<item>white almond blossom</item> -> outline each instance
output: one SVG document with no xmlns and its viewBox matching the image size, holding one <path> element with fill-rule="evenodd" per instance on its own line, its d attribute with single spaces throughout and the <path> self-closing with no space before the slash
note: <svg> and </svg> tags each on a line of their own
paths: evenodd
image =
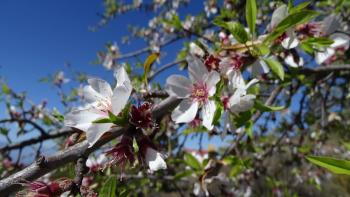
<svg viewBox="0 0 350 197">
<path fill-rule="evenodd" d="M 288 9 L 287 5 L 283 4 L 274 11 L 272 15 L 270 23 L 268 27 L 269 30 L 271 31 L 284 19 L 288 16 Z M 286 49 L 291 49 L 296 47 L 299 45 L 299 41 L 295 33 L 294 29 L 290 28 L 284 33 L 286 34 L 280 35 L 283 37 L 281 43 L 282 46 Z"/>
<path fill-rule="evenodd" d="M 167 169 L 167 166 L 165 161 L 164 160 L 164 155 L 156 150 L 150 147 L 148 147 L 146 151 L 145 157 L 145 161 L 146 163 L 149 167 L 150 172 L 152 172 L 163 169 Z"/>
<path fill-rule="evenodd" d="M 324 51 L 316 53 L 315 60 L 318 64 L 321 64 L 325 62 L 336 54 L 337 49 L 346 50 L 349 48 L 350 41 L 350 37 L 344 34 L 340 33 L 335 33 L 331 35 L 330 38 L 331 39 L 334 41 L 328 48 L 324 49 Z"/>
<path fill-rule="evenodd" d="M 240 84 L 244 83 L 244 80 L 240 70 L 244 63 L 241 59 L 241 55 L 237 55 L 233 57 L 227 57 L 222 59 L 220 63 L 220 69 L 221 73 L 227 76 L 229 80 L 229 86 L 234 88 L 238 88 L 236 87 L 239 83 Z"/>
<path fill-rule="evenodd" d="M 295 59 L 292 54 L 288 54 L 284 59 L 284 61 L 288 66 L 296 68 L 300 67 L 304 65 L 304 59 L 301 57 L 298 58 L 298 60 Z"/>
<path fill-rule="evenodd" d="M 181 75 L 173 75 L 168 78 L 166 82 L 166 90 L 170 96 L 178 98 L 183 99 L 179 105 L 174 110 L 171 115 L 172 119 L 177 123 L 188 123 L 192 121 L 195 117 L 199 108 L 202 107 L 202 114 L 203 124 L 207 129 L 211 130 L 213 127 L 212 123 L 216 107 L 215 101 L 208 99 L 215 94 L 216 90 L 216 85 L 220 80 L 220 75 L 215 71 L 209 72 L 201 60 L 196 57 L 188 56 L 187 58 L 188 64 L 188 68 L 190 79 L 187 78 Z"/>
<path fill-rule="evenodd" d="M 236 87 L 236 89 L 232 96 L 229 99 L 229 108 L 232 112 L 237 113 L 246 111 L 250 109 L 254 106 L 254 101 L 256 97 L 256 96 L 251 94 L 247 94 L 247 89 L 259 81 L 257 79 L 253 79 L 247 84 L 242 83 L 237 89 Z"/>
<path fill-rule="evenodd" d="M 108 160 L 106 156 L 104 155 L 106 154 L 100 154 L 100 155 L 96 157 L 97 156 L 94 156 L 90 155 L 88 159 L 86 161 L 86 166 L 90 168 L 91 171 L 95 171 L 101 168 L 106 164 Z"/>
<path fill-rule="evenodd" d="M 115 74 L 117 82 L 116 86 L 113 91 L 111 87 L 106 81 L 96 78 L 88 78 L 88 85 L 83 88 L 83 97 L 87 103 L 87 105 L 80 108 L 74 109 L 65 116 L 65 122 L 64 122 L 66 126 L 76 128 L 86 132 L 87 140 L 91 146 L 106 132 L 110 129 L 113 124 L 111 123 L 93 123 L 94 121 L 105 118 L 108 118 L 108 112 L 111 112 L 116 115 L 120 113 L 127 103 L 132 90 L 131 82 L 124 68 L 120 66 Z"/>
</svg>

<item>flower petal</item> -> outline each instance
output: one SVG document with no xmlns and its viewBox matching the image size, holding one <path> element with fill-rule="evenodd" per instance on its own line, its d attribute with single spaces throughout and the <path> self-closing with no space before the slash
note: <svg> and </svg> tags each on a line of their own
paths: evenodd
<svg viewBox="0 0 350 197">
<path fill-rule="evenodd" d="M 189 96 L 190 94 L 191 89 L 192 85 L 191 81 L 185 77 L 181 75 L 172 75 L 166 79 L 166 90 L 169 95 L 172 96 L 179 98 L 185 98 Z"/>
<path fill-rule="evenodd" d="M 201 57 L 203 57 L 205 54 L 203 50 L 196 44 L 193 42 L 191 42 L 189 46 L 190 50 L 189 50 L 192 55 L 197 55 Z"/>
<path fill-rule="evenodd" d="M 194 82 L 203 82 L 203 79 L 208 75 L 208 71 L 204 64 L 203 63 L 200 59 L 194 56 L 190 55 L 186 57 L 186 59 L 188 63 L 188 68 L 190 79 Z"/>
<path fill-rule="evenodd" d="M 162 169 L 167 169 L 167 167 L 166 163 L 163 158 L 163 155 L 159 152 L 152 148 L 147 148 L 146 152 L 145 159 L 146 162 L 149 167 L 150 171 L 156 171 Z"/>
<path fill-rule="evenodd" d="M 64 121 L 64 125 L 70 127 L 76 128 L 86 132 L 92 124 L 92 122 L 98 119 L 105 117 L 105 116 L 97 111 L 91 108 L 85 108 L 87 109 L 76 110 L 72 111 L 67 114 L 66 115 Z"/>
<path fill-rule="evenodd" d="M 331 57 L 335 54 L 335 50 L 332 48 L 326 48 L 324 52 L 320 52 L 316 53 L 315 60 L 318 64 L 321 64 Z"/>
<path fill-rule="evenodd" d="M 192 121 L 195 117 L 197 113 L 198 109 L 198 102 L 194 101 L 192 101 L 189 99 L 184 99 L 174 110 L 171 115 L 172 120 L 176 122 L 177 123 L 188 123 Z"/>
<path fill-rule="evenodd" d="M 246 95 L 242 97 L 241 97 L 238 102 L 231 106 L 230 108 L 233 112 L 237 112 L 237 113 L 246 111 L 250 109 L 254 106 L 254 99 L 257 97 L 254 95 Z"/>
<path fill-rule="evenodd" d="M 216 109 L 216 106 L 215 101 L 210 100 L 206 102 L 203 107 L 202 110 L 203 126 L 207 128 L 208 130 L 212 130 L 214 126 L 212 124 Z"/>
<path fill-rule="evenodd" d="M 262 60 L 261 59 L 257 59 L 252 65 L 252 74 L 255 75 L 255 76 L 260 74 L 261 73 L 268 73 L 270 69 L 269 68 L 267 64 Z"/>
<path fill-rule="evenodd" d="M 88 80 L 87 80 L 90 86 L 98 93 L 104 97 L 108 98 L 112 98 L 111 97 L 113 93 L 111 87 L 108 82 L 107 82 L 104 80 L 96 78 L 88 78 Z"/>
<path fill-rule="evenodd" d="M 127 81 L 124 81 L 123 85 L 118 86 L 118 84 L 114 90 L 113 89 L 113 94 L 111 102 L 112 104 L 112 112 L 116 115 L 118 115 L 123 109 L 126 105 L 132 91 L 132 86 L 130 82 L 130 81 L 125 80 Z"/>
<path fill-rule="evenodd" d="M 284 4 L 282 5 L 275 10 L 272 15 L 271 20 L 269 27 L 270 31 L 276 27 L 283 19 L 287 17 L 288 13 L 288 9 L 287 5 Z"/>
<path fill-rule="evenodd" d="M 350 37 L 344 34 L 339 33 L 335 33 L 330 36 L 331 39 L 335 41 L 334 42 L 330 47 L 334 48 L 343 47 L 346 49 L 349 48 L 349 43 Z"/>
<path fill-rule="evenodd" d="M 86 132 L 86 137 L 89 144 L 89 147 L 93 146 L 101 137 L 103 134 L 110 130 L 110 128 L 114 125 L 111 123 L 93 123 Z"/>
<path fill-rule="evenodd" d="M 93 103 L 97 101 L 104 100 L 106 100 L 106 98 L 95 90 L 95 89 L 91 88 L 93 87 L 89 85 L 85 86 L 84 85 L 83 92 L 83 100 L 88 103 Z"/>
<path fill-rule="evenodd" d="M 131 82 L 125 69 L 123 66 L 119 66 L 115 69 L 114 76 L 117 81 L 117 82 L 116 86 L 120 86 L 124 85 L 124 82 L 126 82 L 130 84 L 131 84 Z"/>
<path fill-rule="evenodd" d="M 341 24 L 340 23 L 339 17 L 333 14 L 331 14 L 323 19 L 322 24 L 322 31 L 320 31 L 326 35 L 329 35 L 333 33 L 337 30 L 338 30 Z"/>
<path fill-rule="evenodd" d="M 216 90 L 216 85 L 220 80 L 220 75 L 219 73 L 215 71 L 211 71 L 207 77 L 204 82 L 205 82 L 207 87 L 209 91 L 209 96 L 213 96 L 215 94 Z"/>
<path fill-rule="evenodd" d="M 297 47 L 299 43 L 299 41 L 296 36 L 294 32 L 294 30 L 290 29 L 292 30 L 287 31 L 287 33 L 288 37 L 283 40 L 281 44 L 285 49 L 291 49 Z"/>
<path fill-rule="evenodd" d="M 230 78 L 229 82 L 230 84 L 228 85 L 234 89 L 239 88 L 241 88 L 245 86 L 245 84 L 243 76 L 240 71 L 232 71 L 231 73 L 230 71 L 229 80 Z"/>
</svg>

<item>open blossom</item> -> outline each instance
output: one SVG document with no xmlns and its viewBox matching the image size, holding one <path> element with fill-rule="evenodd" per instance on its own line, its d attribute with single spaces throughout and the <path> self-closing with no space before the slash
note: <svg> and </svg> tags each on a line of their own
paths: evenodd
<svg viewBox="0 0 350 197">
<path fill-rule="evenodd" d="M 319 64 L 326 63 L 331 59 L 334 57 L 336 57 L 336 53 L 339 51 L 341 52 L 346 51 L 349 47 L 350 41 L 350 37 L 344 34 L 340 33 L 335 33 L 330 36 L 330 37 L 334 42 L 327 48 L 326 48 L 321 52 L 317 52 L 315 57 L 315 61 Z"/>
<path fill-rule="evenodd" d="M 123 136 L 121 140 L 115 147 L 110 150 L 106 152 L 107 156 L 111 157 L 112 158 L 109 164 L 115 164 L 119 166 L 123 170 L 128 163 L 131 165 L 133 164 L 135 160 L 134 155 L 134 151 L 132 138 L 127 136 Z"/>
<path fill-rule="evenodd" d="M 86 162 L 86 166 L 89 167 L 89 168 L 91 172 L 95 172 L 103 168 L 105 164 L 107 161 L 107 159 L 105 155 L 104 154 L 100 154 L 98 157 L 92 156 L 89 157 Z"/>
<path fill-rule="evenodd" d="M 179 105 L 174 110 L 171 115 L 172 119 L 177 123 L 188 123 L 192 121 L 196 116 L 197 112 L 200 107 L 202 108 L 202 112 L 203 126 L 210 130 L 213 128 L 212 122 L 216 108 L 215 102 L 209 98 L 215 94 L 216 90 L 216 85 L 220 79 L 220 75 L 215 71 L 208 72 L 205 66 L 201 60 L 197 58 L 192 56 L 187 57 L 188 64 L 188 68 L 190 79 L 187 78 L 181 75 L 173 75 L 168 78 L 166 82 L 166 90 L 170 96 L 173 96 L 177 98 L 183 99 Z"/>
<path fill-rule="evenodd" d="M 109 118 L 108 113 L 111 112 L 116 115 L 118 115 L 126 105 L 132 90 L 131 82 L 124 68 L 120 67 L 115 74 L 117 82 L 116 86 L 113 91 L 111 87 L 105 80 L 94 78 L 89 78 L 88 81 L 89 85 L 85 86 L 83 92 L 83 96 L 88 104 L 80 109 L 75 109 L 66 115 L 65 120 L 65 125 L 69 127 L 73 127 L 81 130 L 86 132 L 87 139 L 91 147 L 105 132 L 106 132 L 110 129 L 113 124 L 111 123 L 93 123 L 94 121 L 105 118 Z"/>
<path fill-rule="evenodd" d="M 230 84 L 230 86 L 232 86 L 235 88 L 237 84 L 239 84 L 243 83 L 244 80 L 242 75 L 241 73 L 241 69 L 244 64 L 243 55 L 239 54 L 235 54 L 234 56 L 223 58 L 221 62 L 220 63 L 220 69 L 221 73 L 226 75 L 228 77 Z"/>
<path fill-rule="evenodd" d="M 299 43 L 299 41 L 296 34 L 294 29 L 292 28 L 290 28 L 276 40 L 277 43 L 282 45 L 285 49 L 291 49 L 297 47 Z M 272 15 L 270 23 L 268 27 L 269 30 L 271 31 L 284 19 L 288 16 L 288 9 L 287 5 L 283 4 L 274 11 Z"/>
<path fill-rule="evenodd" d="M 229 107 L 232 112 L 236 112 L 237 113 L 246 111 L 251 109 L 254 105 L 254 101 L 256 97 L 256 96 L 251 94 L 247 94 L 247 89 L 259 81 L 257 79 L 253 79 L 247 84 L 243 83 L 238 86 L 233 94 L 229 99 Z"/>
<path fill-rule="evenodd" d="M 152 110 L 152 104 L 151 104 L 148 102 L 144 102 L 144 103 L 138 106 L 139 107 L 133 106 L 131 107 L 130 118 L 130 122 L 138 128 L 143 128 L 145 129 L 153 127 L 155 124 L 152 119 L 151 108 Z"/>
<path fill-rule="evenodd" d="M 163 169 L 167 169 L 167 166 L 165 161 L 164 160 L 164 155 L 158 151 L 154 144 L 152 143 L 148 137 L 144 136 L 139 140 L 137 142 L 140 150 L 139 153 L 139 157 L 144 164 L 146 164 L 151 172 L 157 171 Z"/>
</svg>

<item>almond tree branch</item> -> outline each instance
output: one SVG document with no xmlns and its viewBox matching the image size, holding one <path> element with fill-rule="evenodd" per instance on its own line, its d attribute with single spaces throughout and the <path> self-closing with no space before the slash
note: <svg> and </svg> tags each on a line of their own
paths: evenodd
<svg viewBox="0 0 350 197">
<path fill-rule="evenodd" d="M 47 157 L 43 157 L 24 169 L 4 179 L 0 180 L 0 193 L 5 194 L 9 194 L 16 191 L 20 190 L 22 186 L 18 183 L 22 180 L 32 181 L 50 172 L 71 162 L 75 162 L 78 158 L 83 157 L 88 157 L 89 154 L 110 141 L 120 136 L 124 133 L 128 131 L 131 127 L 129 125 L 123 128 L 117 127 L 111 129 L 108 134 L 103 136 L 94 146 L 90 147 L 86 140 L 82 142 L 72 146 L 64 150 L 60 151 L 53 155 Z M 154 107 L 152 112 L 155 119 L 159 118 L 163 116 L 167 113 L 180 102 L 180 100 L 172 97 L 168 97 Z"/>
<path fill-rule="evenodd" d="M 75 132 L 77 132 L 71 129 L 64 128 L 52 134 L 42 135 L 38 137 L 27 140 L 14 144 L 10 144 L 1 148 L 0 147 L 0 152 L 3 152 L 12 150 L 35 144 L 43 141 L 57 138 L 61 137 L 66 136 Z"/>
</svg>

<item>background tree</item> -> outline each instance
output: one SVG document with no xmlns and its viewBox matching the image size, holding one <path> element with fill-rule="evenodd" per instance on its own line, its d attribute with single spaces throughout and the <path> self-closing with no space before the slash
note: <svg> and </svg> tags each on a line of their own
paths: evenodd
<svg viewBox="0 0 350 197">
<path fill-rule="evenodd" d="M 121 39 L 123 44 L 143 41 L 145 47 L 129 53 L 122 53 L 116 43 L 107 43 L 104 51 L 98 52 L 96 63 L 103 66 L 116 77 L 111 86 L 104 80 L 88 77 L 80 72 L 68 77 L 62 72 L 41 79 L 56 88 L 62 104 L 66 110 L 48 109 L 45 101 L 38 104 L 31 102 L 25 93 L 18 93 L 2 81 L 1 101 L 6 105 L 7 117 L 0 119 L 0 132 L 9 142 L 0 149 L 2 158 L 0 190 L 3 195 L 10 195 L 16 193 L 20 196 L 58 196 L 62 194 L 86 196 L 191 196 L 349 196 L 348 177 L 340 174 L 349 174 L 350 166 L 346 160 L 349 156 L 348 116 L 349 110 L 349 1 L 274 2 L 249 0 L 245 1 L 203 1 L 203 9 L 198 14 L 186 13 L 181 10 L 202 2 L 183 0 L 168 1 L 164 0 L 123 2 L 112 0 L 105 0 L 105 13 L 99 14 L 101 21 L 90 30 L 99 31 L 121 15 L 134 12 L 147 12 L 153 17 L 148 24 L 129 25 L 130 34 Z M 217 148 L 203 147 L 202 139 L 207 136 L 211 137 L 220 136 L 223 142 Z M 33 163 L 27 166 L 22 163 L 26 147 L 31 147 L 34 154 Z M 57 153 L 43 156 L 43 143 L 57 143 Z M 21 136 L 33 132 L 40 133 L 35 137 L 14 144 L 9 136 Z M 184 147 L 185 141 L 198 138 L 197 150 L 190 150 Z M 70 90 L 64 88 L 69 79 L 80 85 Z M 327 168 L 334 172 L 315 166 L 312 162 Z"/>
</svg>

